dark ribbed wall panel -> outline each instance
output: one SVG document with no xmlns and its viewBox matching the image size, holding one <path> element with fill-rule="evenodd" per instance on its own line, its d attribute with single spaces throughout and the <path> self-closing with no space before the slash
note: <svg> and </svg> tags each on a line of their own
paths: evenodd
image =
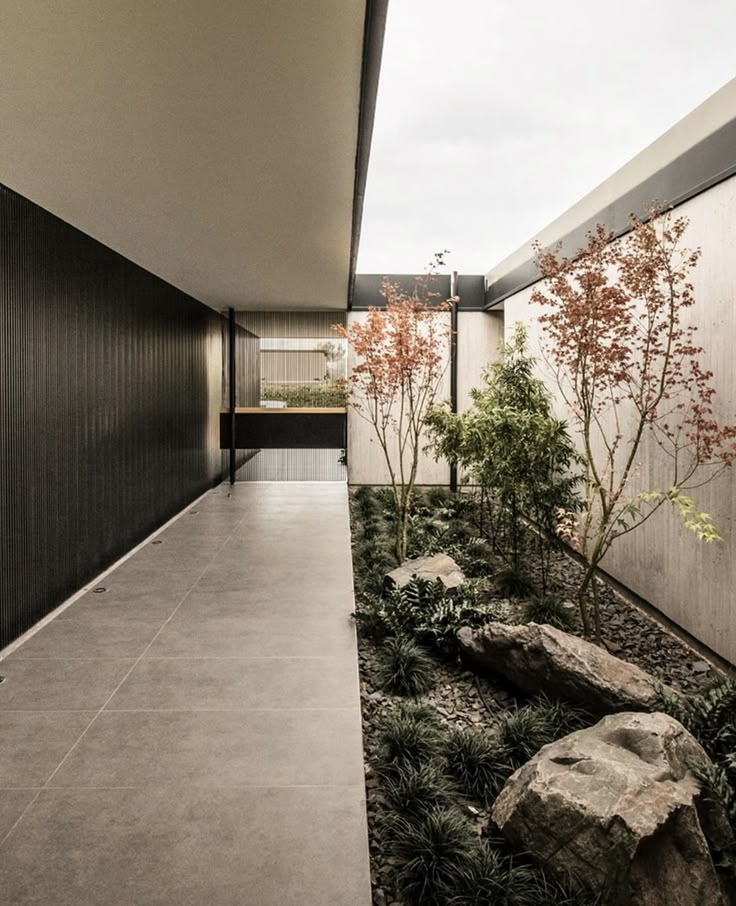
<svg viewBox="0 0 736 906">
<path fill-rule="evenodd" d="M 219 447 L 222 339 L 220 315 L 7 189 L 0 187 L 0 644 L 1 648 L 221 477 L 222 459 Z"/>
</svg>

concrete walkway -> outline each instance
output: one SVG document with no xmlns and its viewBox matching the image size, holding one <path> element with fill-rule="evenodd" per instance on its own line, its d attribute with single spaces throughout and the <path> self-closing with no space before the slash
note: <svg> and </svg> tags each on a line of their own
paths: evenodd
<svg viewBox="0 0 736 906">
<path fill-rule="evenodd" d="M 353 605 L 347 498 L 345 484 L 244 484 L 216 489 L 106 578 L 104 593 L 86 593 L 0 663 L 0 803 L 0 902 L 9 904 L 136 906 L 369 906 L 370 894 L 356 644 L 350 616 Z"/>
</svg>

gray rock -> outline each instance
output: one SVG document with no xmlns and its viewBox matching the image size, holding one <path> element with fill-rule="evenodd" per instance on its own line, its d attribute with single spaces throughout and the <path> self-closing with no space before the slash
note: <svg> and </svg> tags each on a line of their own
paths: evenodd
<svg viewBox="0 0 736 906">
<path fill-rule="evenodd" d="M 627 710 L 652 710 L 656 705 L 655 680 L 643 670 L 614 656 L 595 644 L 545 624 L 514 625 L 502 623 L 490 623 L 479 629 L 462 628 L 458 634 L 461 655 L 465 663 L 477 671 L 500 673 L 521 689 L 532 693 L 545 692 L 552 697 L 562 697 L 583 705 L 598 714 Z"/>
<path fill-rule="evenodd" d="M 692 760 L 708 761 L 704 750 L 682 725 L 663 713 L 624 713 L 606 717 L 593 727 L 577 732 L 547 746 L 511 777 L 494 804 L 492 820 L 512 844 L 537 855 L 559 877 L 572 876 L 581 888 L 597 893 L 607 891 L 606 902 L 618 906 L 726 906 L 727 901 L 714 866 L 707 840 L 721 845 L 730 832 L 723 811 L 706 802 L 689 767 Z"/>
<path fill-rule="evenodd" d="M 439 581 L 447 589 L 457 588 L 465 582 L 465 576 L 455 561 L 446 554 L 439 553 L 434 555 L 405 560 L 401 565 L 386 575 L 385 581 L 388 586 L 402 587 L 409 583 L 414 576 L 431 581 Z"/>
<path fill-rule="evenodd" d="M 711 665 L 705 661 L 700 660 L 692 663 L 691 668 L 694 673 L 708 673 L 711 669 Z"/>
</svg>

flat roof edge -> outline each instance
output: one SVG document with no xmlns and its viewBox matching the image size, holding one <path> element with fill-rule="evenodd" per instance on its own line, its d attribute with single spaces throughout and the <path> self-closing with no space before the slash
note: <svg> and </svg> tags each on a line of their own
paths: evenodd
<svg viewBox="0 0 736 906">
<path fill-rule="evenodd" d="M 535 283 L 540 277 L 534 259 L 532 243 L 537 240 L 543 247 L 560 243 L 563 254 L 572 254 L 585 243 L 586 234 L 600 222 L 617 235 L 628 232 L 632 212 L 643 216 L 653 201 L 677 206 L 736 174 L 736 79 L 733 79 L 670 129 L 536 235 L 527 243 L 486 273 L 486 308 L 498 306 L 507 298 Z"/>
</svg>

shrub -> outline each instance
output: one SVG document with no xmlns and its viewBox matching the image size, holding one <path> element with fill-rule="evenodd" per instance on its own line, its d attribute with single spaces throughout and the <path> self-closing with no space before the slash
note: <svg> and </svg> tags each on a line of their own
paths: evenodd
<svg viewBox="0 0 736 906">
<path fill-rule="evenodd" d="M 381 653 L 380 674 L 381 684 L 389 691 L 400 695 L 417 696 L 426 692 L 433 686 L 433 661 L 415 642 L 403 635 L 384 641 Z"/>
<path fill-rule="evenodd" d="M 346 381 L 337 379 L 328 382 L 308 381 L 297 383 L 264 383 L 261 389 L 261 399 L 272 401 L 281 401 L 288 407 L 337 407 L 341 408 L 346 406 L 348 398 Z"/>
<path fill-rule="evenodd" d="M 497 740 L 481 730 L 458 728 L 451 731 L 446 742 L 447 770 L 449 774 L 455 779 L 464 793 L 487 803 L 497 791 L 499 774 L 504 774 L 503 762 L 505 755 Z"/>
<path fill-rule="evenodd" d="M 540 529 L 534 535 L 542 589 L 546 591 L 551 546 L 557 543 L 558 511 L 576 509 L 578 475 L 570 474 L 580 460 L 564 422 L 554 418 L 551 395 L 535 372 L 536 360 L 529 354 L 526 329 L 518 323 L 509 342 L 502 345 L 500 359 L 489 366 L 484 375 L 484 387 L 471 390 L 472 406 L 461 414 L 452 413 L 447 406 L 433 408 L 427 420 L 436 456 L 453 461 L 468 470 L 482 490 L 481 508 L 488 504 L 485 516 L 495 544 L 514 578 L 522 577 L 524 553 L 528 536 L 526 519 Z"/>
<path fill-rule="evenodd" d="M 403 705 L 387 717 L 380 738 L 379 770 L 385 775 L 389 775 L 409 766 L 418 768 L 432 760 L 440 752 L 442 739 L 441 731 L 434 711 L 427 706 L 411 705 Z"/>
<path fill-rule="evenodd" d="M 449 783 L 433 764 L 427 763 L 417 766 L 407 764 L 400 767 L 393 773 L 383 778 L 382 791 L 389 806 L 401 816 L 420 816 L 429 809 L 438 806 L 445 806 L 449 804 L 451 792 Z"/>
<path fill-rule="evenodd" d="M 469 871 L 477 846 L 477 841 L 466 820 L 455 809 L 443 807 L 433 807 L 417 820 L 395 815 L 388 825 L 392 854 L 399 862 L 397 881 L 401 898 L 418 906 L 445 906 L 451 899 L 458 887 L 460 878 Z"/>
<path fill-rule="evenodd" d="M 551 595 L 544 596 L 533 596 L 526 604 L 524 615 L 526 622 L 532 622 L 550 625 L 561 630 L 567 631 L 574 627 L 575 621 L 571 608 L 558 597 Z"/>
</svg>

